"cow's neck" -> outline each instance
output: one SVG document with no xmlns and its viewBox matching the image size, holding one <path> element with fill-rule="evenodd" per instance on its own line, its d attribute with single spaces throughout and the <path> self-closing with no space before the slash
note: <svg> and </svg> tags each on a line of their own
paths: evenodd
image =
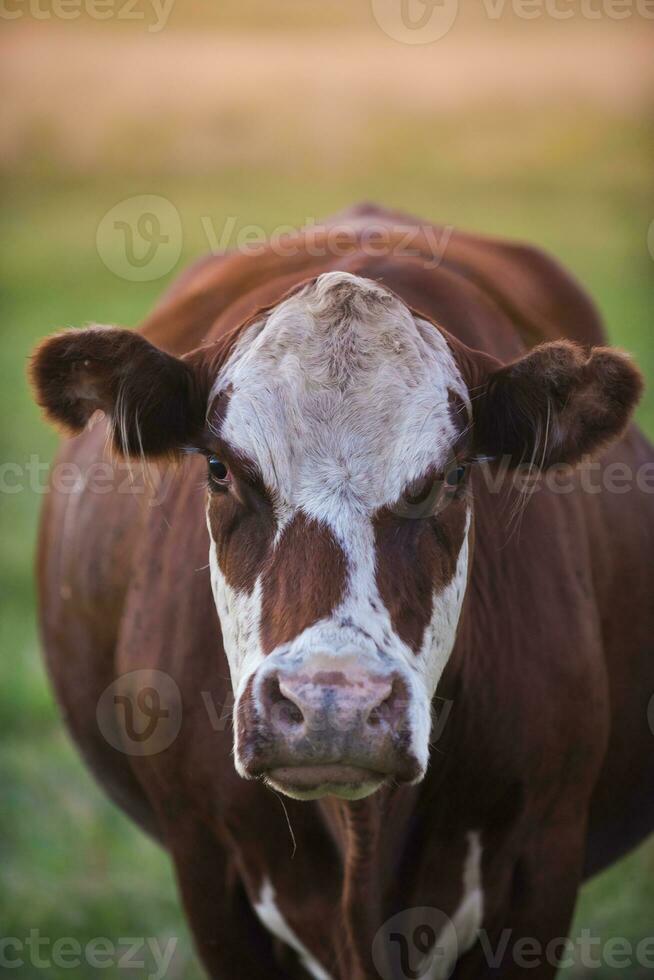
<svg viewBox="0 0 654 980">
<path fill-rule="evenodd" d="M 343 946 L 342 955 L 348 957 L 347 969 L 350 976 L 374 975 L 371 958 L 372 942 L 383 918 L 386 891 L 401 859 L 409 821 L 414 808 L 417 794 L 414 788 L 405 788 L 401 794 L 395 789 L 383 790 L 364 800 L 349 802 L 330 797 L 320 802 L 320 809 L 326 826 L 340 853 L 342 872 L 340 911 L 348 940 Z"/>
</svg>

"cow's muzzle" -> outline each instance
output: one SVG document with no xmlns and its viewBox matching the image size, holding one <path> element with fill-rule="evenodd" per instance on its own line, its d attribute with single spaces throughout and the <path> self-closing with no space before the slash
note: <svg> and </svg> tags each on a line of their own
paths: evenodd
<svg viewBox="0 0 654 980">
<path fill-rule="evenodd" d="M 409 782 L 421 777 L 421 769 L 411 749 L 411 696 L 407 680 L 400 672 L 365 669 L 356 661 L 350 662 L 339 658 L 331 663 L 323 656 L 293 666 L 265 664 L 253 676 L 237 708 L 237 751 L 244 776 L 263 777 L 271 787 L 296 798 L 311 799 L 331 794 L 353 799 L 369 795 L 389 779 Z"/>
</svg>

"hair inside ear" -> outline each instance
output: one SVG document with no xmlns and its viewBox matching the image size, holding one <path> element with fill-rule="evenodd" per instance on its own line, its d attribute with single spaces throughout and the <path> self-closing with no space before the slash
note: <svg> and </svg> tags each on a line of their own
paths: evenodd
<svg viewBox="0 0 654 980">
<path fill-rule="evenodd" d="M 157 348 L 136 332 L 110 327 L 94 327 L 84 330 L 70 330 L 46 339 L 32 355 L 30 373 L 37 400 L 50 420 L 69 434 L 79 433 L 98 409 L 106 414 L 111 422 L 115 447 L 126 455 L 155 456 L 175 455 L 197 435 L 203 426 L 206 401 L 202 375 L 193 362 L 176 358 Z"/>
<path fill-rule="evenodd" d="M 584 456 L 597 453 L 622 434 L 639 399 L 642 389 L 642 376 L 626 354 L 606 348 L 594 348 L 589 354 L 572 342 L 561 341 L 538 346 L 522 358 L 488 375 L 482 395 L 473 402 L 476 453 L 480 456 L 508 459 L 512 466 L 530 463 L 541 469 L 560 463 L 576 464 Z"/>
</svg>

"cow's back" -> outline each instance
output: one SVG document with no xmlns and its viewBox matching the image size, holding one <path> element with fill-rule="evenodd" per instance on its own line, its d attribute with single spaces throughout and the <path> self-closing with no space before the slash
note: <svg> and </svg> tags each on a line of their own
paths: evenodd
<svg viewBox="0 0 654 980">
<path fill-rule="evenodd" d="M 225 335 L 261 308 L 277 303 L 287 291 L 312 276 L 339 269 L 381 280 L 409 305 L 425 313 L 470 346 L 501 355 L 505 351 L 563 337 L 588 345 L 605 343 L 600 319 L 590 298 L 558 263 L 534 247 L 464 233 L 450 227 L 421 222 L 410 216 L 364 204 L 345 211 L 308 232 L 301 231 L 250 251 L 206 256 L 184 271 L 142 325 L 142 332 L 155 344 L 178 355 Z"/>
</svg>

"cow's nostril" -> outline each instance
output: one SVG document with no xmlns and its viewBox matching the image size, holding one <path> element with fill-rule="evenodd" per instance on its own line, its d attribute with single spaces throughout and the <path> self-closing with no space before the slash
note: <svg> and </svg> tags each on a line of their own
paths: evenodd
<svg viewBox="0 0 654 980">
<path fill-rule="evenodd" d="M 372 727 L 376 727 L 383 723 L 392 725 L 397 717 L 398 713 L 401 709 L 400 701 L 401 693 L 401 685 L 395 682 L 392 687 L 390 693 L 369 712 L 367 719 L 367 724 Z"/>
<path fill-rule="evenodd" d="M 368 717 L 367 722 L 370 726 L 375 727 L 381 724 L 382 721 L 388 721 L 392 712 L 391 703 L 392 695 L 389 695 L 389 697 L 372 709 Z"/>
<path fill-rule="evenodd" d="M 300 708 L 287 698 L 283 698 L 278 704 L 278 709 L 281 713 L 285 721 L 292 724 L 300 724 L 305 720 Z"/>
<path fill-rule="evenodd" d="M 278 678 L 271 678 L 267 686 L 266 694 L 270 713 L 274 722 L 287 726 L 294 726 L 301 725 L 304 721 L 304 716 L 299 706 L 282 692 Z"/>
</svg>

